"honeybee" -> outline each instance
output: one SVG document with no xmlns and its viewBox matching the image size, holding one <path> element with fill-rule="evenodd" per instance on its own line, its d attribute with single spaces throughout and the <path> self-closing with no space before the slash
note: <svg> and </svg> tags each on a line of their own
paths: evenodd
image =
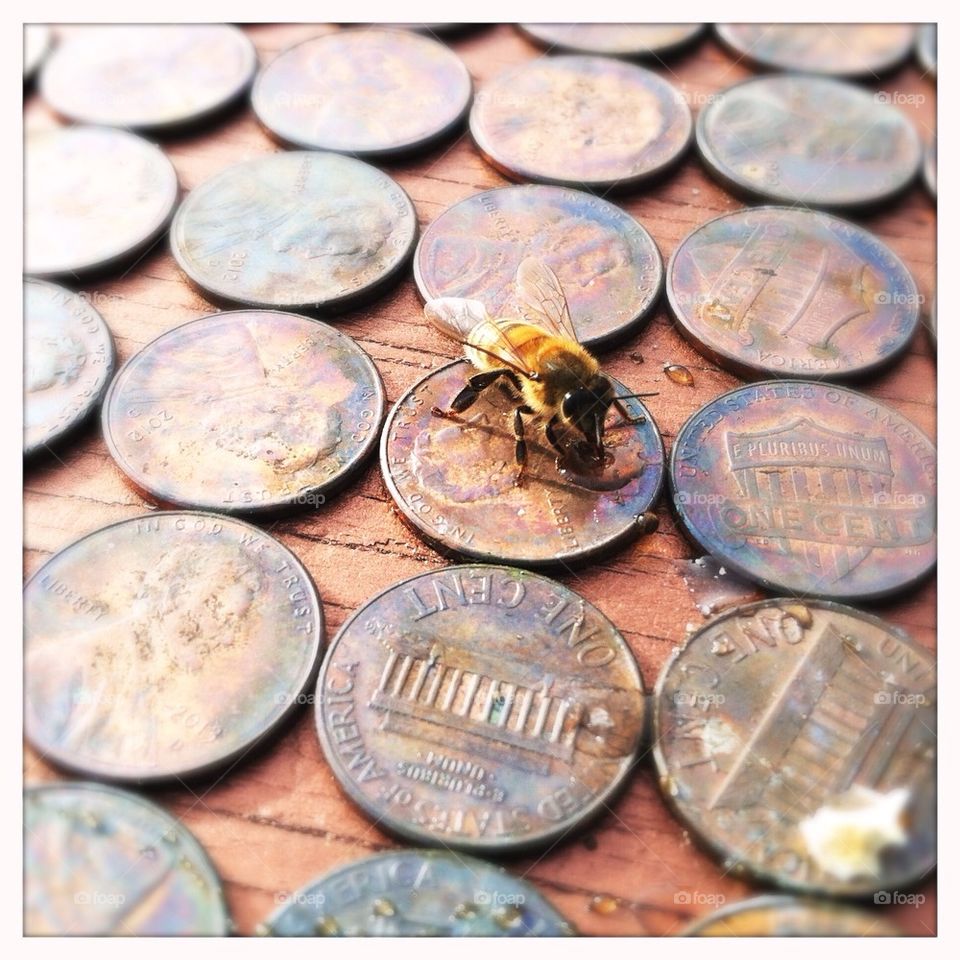
<svg viewBox="0 0 960 960">
<path fill-rule="evenodd" d="M 523 317 L 491 317 L 480 301 L 458 298 L 438 298 L 427 301 L 423 310 L 427 320 L 440 332 L 464 346 L 466 357 L 478 370 L 454 398 L 448 410 L 432 409 L 434 416 L 456 419 L 474 404 L 483 390 L 498 382 L 506 385 L 517 401 L 513 419 L 518 486 L 522 484 L 527 458 L 524 416 L 542 422 L 548 443 L 563 457 L 568 453 L 560 438 L 569 430 L 579 435 L 577 457 L 601 469 L 604 464 L 604 423 L 612 405 L 628 423 L 644 422 L 630 415 L 622 400 L 656 394 L 617 394 L 612 380 L 602 372 L 599 362 L 578 340 L 560 281 L 547 264 L 530 256 L 520 263 L 515 279 Z"/>
</svg>

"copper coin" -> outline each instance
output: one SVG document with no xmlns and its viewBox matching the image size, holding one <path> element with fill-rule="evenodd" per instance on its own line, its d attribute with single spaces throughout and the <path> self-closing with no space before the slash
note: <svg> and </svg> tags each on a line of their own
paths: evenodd
<svg viewBox="0 0 960 960">
<path fill-rule="evenodd" d="M 513 419 L 516 402 L 495 387 L 485 390 L 457 423 L 432 414 L 432 407 L 447 409 L 474 369 L 465 361 L 457 361 L 431 373 L 404 394 L 388 415 L 381 439 L 381 466 L 385 484 L 407 522 L 437 549 L 472 558 L 536 567 L 578 563 L 618 547 L 644 532 L 645 516 L 659 498 L 664 474 L 664 455 L 661 436 L 647 409 L 636 399 L 623 401 L 632 418 L 643 422 L 629 423 L 613 410 L 607 418 L 605 436 L 609 461 L 600 474 L 579 474 L 563 466 L 536 421 L 526 424 L 527 455 L 524 485 L 517 487 Z M 615 382 L 619 394 L 631 392 Z"/>
<path fill-rule="evenodd" d="M 115 355 L 111 334 L 102 318 L 86 298 L 53 284 L 37 280 L 26 280 L 24 284 L 24 454 L 29 455 L 53 443 L 89 417 L 99 404 L 113 374 Z"/>
<path fill-rule="evenodd" d="M 572 935 L 574 931 L 532 884 L 510 875 L 502 868 L 461 854 L 429 850 L 403 850 L 363 858 L 337 868 L 292 893 L 278 894 L 279 907 L 258 931 L 263 935 L 280 936 L 500 937 L 523 936 L 555 937 Z"/>
<path fill-rule="evenodd" d="M 184 125 L 210 116 L 240 98 L 253 79 L 257 61 L 253 44 L 239 28 L 223 24 L 108 24 L 74 27 L 50 57 L 40 77 L 40 90 L 45 100 L 58 114 L 77 122 L 147 130 L 160 130 Z"/>
<path fill-rule="evenodd" d="M 96 784 L 72 782 L 30 787 L 24 793 L 24 932 L 29 936 L 226 936 L 232 931 L 221 883 L 211 862 L 197 839 L 178 821 L 150 801 L 128 792 Z"/>
<path fill-rule="evenodd" d="M 915 177 L 922 156 L 918 134 L 904 115 L 880 95 L 851 84 L 822 77 L 785 75 L 754 78 L 728 88 L 702 110 L 697 121 L 697 146 L 710 171 L 731 188 L 777 201 L 829 207 L 863 206 L 877 203 L 901 191 Z"/>
<path fill-rule="evenodd" d="M 518 25 L 522 32 L 544 47 L 589 54 L 638 57 L 669 53 L 690 43 L 704 32 L 704 24 L 616 23 L 526 23 Z"/>
<path fill-rule="evenodd" d="M 464 119 L 472 94 L 472 82 L 465 66 L 456 54 L 443 44 L 411 31 L 362 28 L 336 32 L 304 41 L 280 53 L 259 75 L 252 94 L 252 106 L 261 123 L 281 142 L 300 148 L 333 150 L 371 158 L 407 153 L 429 145 L 451 133 Z"/>
<path fill-rule="evenodd" d="M 886 937 L 902 936 L 902 932 L 882 916 L 831 901 L 767 895 L 730 904 L 699 920 L 685 930 L 683 935 L 701 937 Z"/>
<path fill-rule="evenodd" d="M 397 584 L 372 599 L 343 625 L 325 658 L 317 686 L 316 724 L 324 754 L 343 789 L 377 824 L 418 843 L 502 854 L 555 841 L 604 811 L 633 768 L 642 737 L 645 707 L 641 674 L 625 640 L 602 613 L 570 589 L 536 574 L 505 567 L 470 565 L 428 572 Z"/>
<path fill-rule="evenodd" d="M 891 361 L 907 347 L 918 323 L 920 298 L 914 280 L 900 259 L 872 234 L 858 226 L 825 213 L 786 207 L 757 207 L 722 215 L 693 230 L 675 250 L 668 268 L 668 298 L 681 333 L 707 357 L 743 376 L 769 375 L 837 379 L 865 374 Z"/>
<path fill-rule="evenodd" d="M 163 512 L 122 521 L 88 534 L 52 557 L 25 585 L 25 728 L 28 739 L 44 756 L 64 766 L 100 777 L 142 781 L 188 776 L 243 757 L 279 725 L 297 705 L 315 673 L 322 644 L 323 620 L 321 604 L 308 572 L 285 546 L 255 527 L 224 516 L 197 512 Z"/>
<path fill-rule="evenodd" d="M 92 127 L 72 127 L 28 133 L 25 143 L 25 240 L 24 273 L 42 276 L 73 274 L 106 268 L 131 257 L 157 238 L 166 228 L 177 200 L 178 184 L 173 165 L 158 148 L 137 136 L 121 130 Z"/>
<path fill-rule="evenodd" d="M 916 55 L 922 69 L 932 77 L 936 78 L 937 66 L 937 23 L 925 23 L 918 26 L 916 41 Z"/>
<path fill-rule="evenodd" d="M 561 280 L 580 342 L 597 347 L 634 332 L 649 316 L 662 288 L 663 268 L 658 247 L 644 227 L 619 207 L 591 194 L 560 187 L 527 185 L 499 188 L 474 195 L 447 209 L 424 231 L 414 258 L 414 276 L 422 298 L 453 297 L 477 299 L 494 316 L 521 316 L 515 288 L 516 271 L 523 259 L 532 255 L 549 264 Z"/>
<path fill-rule="evenodd" d="M 562 56 L 532 60 L 503 72 L 478 92 L 470 116 L 470 130 L 479 148 L 490 163 L 510 178 L 603 189 L 635 184 L 658 175 L 675 163 L 690 145 L 693 127 L 690 109 L 679 91 L 656 74 L 637 65 L 604 57 Z"/>
<path fill-rule="evenodd" d="M 717 24 L 716 29 L 719 37 L 742 59 L 765 68 L 852 77 L 870 76 L 892 69 L 908 56 L 914 43 L 915 29 L 912 24 L 872 23 L 818 23 L 770 24 L 743 23 L 739 24 Z"/>
<path fill-rule="evenodd" d="M 399 276 L 413 249 L 417 233 L 416 213 L 408 196 L 393 179 L 362 161 L 330 153 L 288 151 L 234 165 L 198 185 L 181 205 L 170 231 L 173 254 L 189 280 L 214 299 L 256 307 L 297 309 L 338 310 L 371 298 Z"/>
<path fill-rule="evenodd" d="M 45 24 L 28 24 L 23 25 L 23 74 L 24 82 L 31 80 L 39 66 L 47 56 L 52 45 L 52 33 L 49 26 Z"/>
<path fill-rule="evenodd" d="M 160 503 L 234 513 L 266 512 L 286 508 L 317 506 L 358 471 L 375 447 L 386 404 L 381 379 L 372 361 L 355 341 L 326 324 L 297 315 L 266 311 L 225 312 L 193 321 L 165 333 L 127 361 L 118 374 L 104 403 L 103 432 L 110 454 L 136 487 Z"/>
<path fill-rule="evenodd" d="M 806 892 L 855 896 L 881 891 L 902 891 L 936 866 L 935 700 L 936 672 L 934 659 L 899 630 L 873 616 L 830 602 L 772 599 L 740 607 L 719 616 L 695 633 L 664 667 L 654 693 L 654 760 L 668 804 L 731 871 Z"/>
<path fill-rule="evenodd" d="M 771 589 L 845 599 L 875 598 L 909 587 L 926 575 L 935 563 L 936 450 L 928 438 L 909 421 L 879 401 L 848 389 L 785 379 L 732 389 L 695 412 L 676 436 L 670 466 L 674 505 L 683 525 L 693 540 L 727 567 Z"/>
</svg>

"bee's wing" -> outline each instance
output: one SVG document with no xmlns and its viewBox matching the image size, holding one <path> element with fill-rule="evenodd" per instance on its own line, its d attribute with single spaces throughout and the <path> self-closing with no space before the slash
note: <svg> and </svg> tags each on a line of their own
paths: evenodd
<svg viewBox="0 0 960 960">
<path fill-rule="evenodd" d="M 500 322 L 490 317 L 485 308 L 479 301 L 459 298 L 437 298 L 426 301 L 423 314 L 431 324 L 443 334 L 468 348 L 472 348 L 502 361 L 504 365 L 525 375 L 527 366 L 501 328 Z"/>
<path fill-rule="evenodd" d="M 525 319 L 555 335 L 579 342 L 560 281 L 549 266 L 537 258 L 529 257 L 521 262 L 516 274 L 516 285 Z"/>
</svg>

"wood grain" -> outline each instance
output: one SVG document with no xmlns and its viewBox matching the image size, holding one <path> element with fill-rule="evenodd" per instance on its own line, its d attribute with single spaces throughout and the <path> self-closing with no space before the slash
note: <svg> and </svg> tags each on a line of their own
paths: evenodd
<svg viewBox="0 0 960 960">
<path fill-rule="evenodd" d="M 345 801 L 321 755 L 308 707 L 276 738 L 210 780 L 150 791 L 152 797 L 183 820 L 205 845 L 222 875 L 238 932 L 249 933 L 276 905 L 277 897 L 331 868 L 396 843 Z M 730 902 L 755 893 L 699 851 L 662 804 L 646 756 L 621 799 L 585 832 L 507 866 L 532 880 L 584 934 L 672 934 L 722 900 Z M 324 602 L 329 640 L 349 614 L 370 597 L 398 580 L 447 563 L 400 522 L 385 491 L 376 462 L 371 464 L 356 483 L 320 510 L 265 525 L 302 558 L 318 584 Z M 683 575 L 694 552 L 660 504 L 660 530 L 590 568 L 558 575 L 612 618 L 630 641 L 649 687 L 668 654 L 702 618 Z M 55 551 L 96 527 L 155 508 L 130 489 L 109 457 L 96 424 L 57 453 L 29 466 L 25 478 L 25 572 L 28 576 Z M 706 401 L 739 382 L 697 354 L 675 331 L 664 303 L 644 331 L 604 354 L 606 369 L 635 390 L 660 390 L 651 405 L 668 446 L 687 417 Z M 121 362 L 165 330 L 215 310 L 182 278 L 163 240 L 124 272 L 83 288 L 113 330 Z M 409 272 L 396 289 L 374 304 L 337 319 L 338 326 L 370 352 L 382 374 L 391 403 L 419 377 L 456 355 L 421 320 L 421 305 Z M 665 260 L 692 227 L 743 204 L 713 183 L 692 154 L 665 183 L 615 199 L 651 231 Z M 463 135 L 413 161 L 384 166 L 411 195 L 423 228 L 452 204 L 478 191 L 505 184 Z M 164 143 L 185 192 L 231 164 L 277 150 L 246 106 L 208 131 Z M 879 234 L 908 265 L 928 302 L 935 289 L 935 206 L 919 183 L 897 201 L 860 222 Z M 861 387 L 895 407 L 932 437 L 935 433 L 935 359 L 925 332 L 920 329 L 900 363 Z M 709 37 L 689 53 L 653 67 L 687 94 L 695 110 L 710 94 L 752 74 Z M 449 40 L 479 84 L 513 64 L 542 55 L 540 51 L 508 25 L 478 28 Z M 901 94 L 898 104 L 927 142 L 934 136 L 935 86 L 912 63 L 869 87 Z M 930 648 L 935 648 L 936 586 L 932 578 L 906 596 L 872 608 Z M 296 41 L 336 27 L 291 24 L 248 27 L 263 60 Z M 912 935 L 935 932 L 934 879 L 921 885 L 925 903 L 891 910 L 893 919 Z M 23 776 L 30 783 L 64 777 L 27 746 Z M 27 130 L 58 123 L 34 92 L 25 106 Z M 661 371 L 666 362 L 686 364 L 695 376 L 694 388 L 674 384 Z"/>
</svg>

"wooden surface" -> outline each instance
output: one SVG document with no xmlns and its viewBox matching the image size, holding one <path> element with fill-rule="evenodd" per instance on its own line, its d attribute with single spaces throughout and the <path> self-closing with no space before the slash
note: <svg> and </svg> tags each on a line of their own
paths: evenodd
<svg viewBox="0 0 960 960">
<path fill-rule="evenodd" d="M 238 931 L 247 934 L 276 906 L 277 896 L 342 863 L 396 845 L 343 798 L 316 742 L 312 708 L 305 708 L 277 738 L 209 781 L 150 790 L 150 796 L 184 821 L 207 848 L 221 874 Z M 649 761 L 645 756 L 618 804 L 583 833 L 535 856 L 513 861 L 509 868 L 533 881 L 584 934 L 670 934 L 723 899 L 729 903 L 755 892 L 699 852 L 660 800 Z M 371 462 L 357 483 L 320 510 L 265 526 L 300 556 L 314 577 L 323 598 L 329 641 L 350 612 L 390 584 L 446 563 L 400 522 L 385 491 L 377 462 Z M 704 622 L 683 576 L 694 553 L 661 503 L 659 532 L 586 569 L 557 575 L 611 617 L 631 643 L 649 688 L 661 665 L 691 626 Z M 96 425 L 47 460 L 30 466 L 25 475 L 25 574 L 30 575 L 54 552 L 96 527 L 154 509 L 128 486 L 110 458 Z M 608 371 L 635 390 L 660 390 L 650 403 L 668 448 L 681 425 L 700 405 L 739 382 L 698 355 L 675 331 L 663 302 L 646 329 L 602 357 Z M 126 272 L 85 287 L 113 332 L 121 362 L 165 330 L 215 310 L 181 277 L 164 240 Z M 376 360 L 391 404 L 415 381 L 456 354 L 423 324 L 416 288 L 408 272 L 398 287 L 373 305 L 336 321 Z M 652 188 L 614 198 L 652 232 L 665 261 L 692 227 L 743 205 L 710 180 L 692 153 L 674 175 Z M 484 162 L 465 134 L 413 161 L 384 166 L 411 195 L 423 228 L 454 202 L 507 182 Z M 229 165 L 279 149 L 261 130 L 246 105 L 205 133 L 165 142 L 185 192 Z M 859 220 L 881 237 L 906 261 L 928 303 L 935 284 L 935 206 L 919 183 L 881 212 Z M 935 437 L 935 360 L 922 328 L 896 367 L 862 385 Z M 752 74 L 709 37 L 690 52 L 654 68 L 686 93 L 695 112 L 709 95 Z M 513 64 L 542 55 L 510 26 L 482 27 L 449 40 L 479 84 Z M 891 91 L 926 143 L 934 135 L 936 86 L 912 63 L 870 87 Z M 900 599 L 872 608 L 932 649 L 935 642 L 935 583 L 932 579 Z M 295 41 L 337 28 L 321 25 L 275 25 L 248 28 L 263 61 Z M 904 930 L 922 936 L 935 931 L 934 882 L 931 877 L 919 888 L 926 901 L 890 912 Z M 64 776 L 26 747 L 25 781 L 36 782 Z M 57 123 L 34 92 L 25 104 L 28 130 Z M 695 376 L 695 387 L 676 385 L 661 373 L 664 362 L 684 363 Z"/>
</svg>

